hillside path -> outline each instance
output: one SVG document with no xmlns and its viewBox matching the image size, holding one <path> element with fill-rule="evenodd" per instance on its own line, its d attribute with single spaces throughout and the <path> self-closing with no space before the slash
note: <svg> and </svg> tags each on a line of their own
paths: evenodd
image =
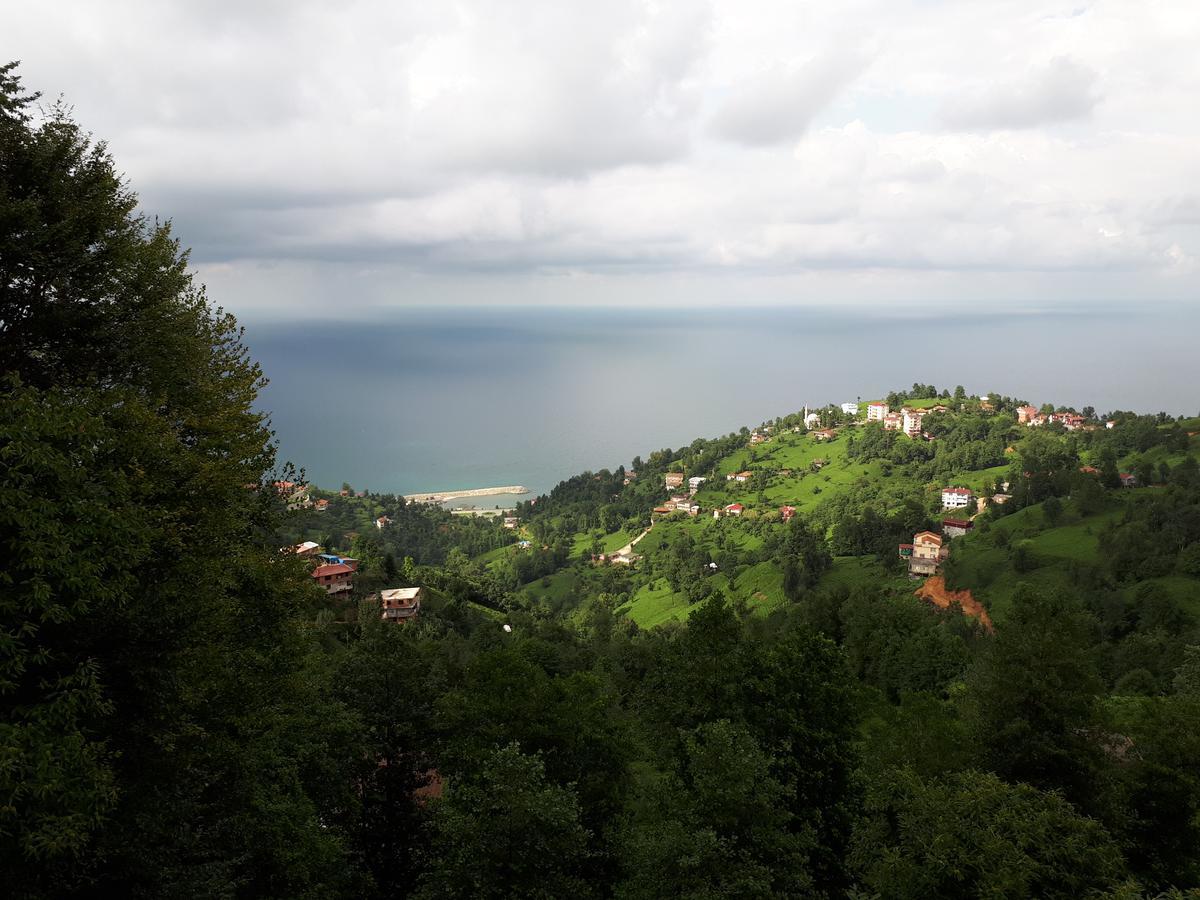
<svg viewBox="0 0 1200 900">
<path fill-rule="evenodd" d="M 631 555 L 633 551 L 633 547 L 645 537 L 651 530 L 653 526 L 651 525 L 644 530 L 641 534 L 631 540 L 628 544 L 616 551 L 616 555 Z"/>
</svg>

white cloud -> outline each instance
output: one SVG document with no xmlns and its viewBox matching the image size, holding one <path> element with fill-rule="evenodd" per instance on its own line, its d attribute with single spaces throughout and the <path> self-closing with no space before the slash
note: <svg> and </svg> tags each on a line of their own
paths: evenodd
<svg viewBox="0 0 1200 900">
<path fill-rule="evenodd" d="M 799 64 L 774 64 L 744 81 L 723 101 L 712 121 L 713 133 L 724 139 L 752 146 L 770 145 L 798 138 L 806 131 L 814 118 L 863 68 L 863 62 L 858 56 L 836 52 Z"/>
<path fill-rule="evenodd" d="M 1200 183 L 1200 119 L 1191 113 L 1200 85 L 1200 6 L 1179 0 L 1069 2 L 1022 0 L 990 5 L 870 0 L 814 5 L 771 0 L 642 0 L 426 4 L 411 2 L 146 3 L 65 1 L 13 6 L 0 37 L 0 58 L 20 58 L 28 87 L 66 96 L 83 124 L 106 140 L 151 213 L 170 217 L 204 272 L 246 304 L 319 304 L 338 284 L 354 284 L 349 305 L 389 302 L 398 283 L 406 300 L 561 298 L 564 287 L 595 302 L 625 301 L 625 290 L 658 300 L 868 300 L 904 295 L 975 296 L 974 284 L 1085 298 L 1112 289 L 1147 296 L 1200 288 L 1200 219 L 1193 185 Z M 275 275 L 287 292 L 268 289 Z"/>
<path fill-rule="evenodd" d="M 992 86 L 980 92 L 954 98 L 942 110 L 942 119 L 952 127 L 970 129 L 1027 129 L 1089 117 L 1099 99 L 1096 72 L 1077 61 L 1064 57 L 1057 57 L 1044 66 L 1030 72 L 1020 80 Z"/>
</svg>

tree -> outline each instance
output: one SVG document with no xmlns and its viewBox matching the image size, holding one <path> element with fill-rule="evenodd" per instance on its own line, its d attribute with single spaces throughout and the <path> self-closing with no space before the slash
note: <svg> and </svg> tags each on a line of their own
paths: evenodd
<svg viewBox="0 0 1200 900">
<path fill-rule="evenodd" d="M 346 713 L 309 674 L 312 645 L 301 621 L 319 600 L 297 560 L 281 559 L 272 536 L 284 508 L 273 490 L 275 447 L 255 400 L 262 381 L 233 318 L 211 308 L 167 226 L 134 214 L 136 196 L 126 188 L 103 144 L 93 144 L 60 105 L 35 122 L 12 65 L 0 67 L 0 538 L 9 562 L 0 578 L 0 736 L 6 753 L 0 776 L 0 863 L 10 892 L 44 897 L 113 890 L 151 895 L 291 894 L 342 889 L 355 871 L 341 859 L 341 834 L 320 824 L 322 811 L 354 802 L 325 754 L 345 744 Z"/>
<path fill-rule="evenodd" d="M 1047 523 L 1053 527 L 1057 525 L 1061 519 L 1063 511 L 1063 507 L 1062 503 L 1057 496 L 1050 496 L 1042 504 L 1043 514 Z"/>
<path fill-rule="evenodd" d="M 523 754 L 515 743 L 489 752 L 477 771 L 465 773 L 449 783 L 444 799 L 434 805 L 432 866 L 424 876 L 416 896 L 423 898 L 532 898 L 589 897 L 592 893 L 578 873 L 587 859 L 589 835 L 579 822 L 580 805 L 572 789 L 549 783 L 541 757 Z"/>
<path fill-rule="evenodd" d="M 1025 782 L 1044 789 L 1060 789 L 1073 800 L 1087 800 L 1093 788 L 1089 778 L 1098 765 L 1099 746 L 1092 731 L 1092 706 L 1102 687 L 1090 649 L 1091 619 L 1067 596 L 1042 594 L 1022 585 L 1014 594 L 1013 610 L 969 676 L 973 729 L 987 765 L 1007 780 Z"/>
<path fill-rule="evenodd" d="M 832 558 L 823 535 L 808 526 L 797 515 L 788 524 L 785 538 L 780 551 L 784 593 L 790 599 L 795 600 L 815 584 L 832 563 Z"/>
<path fill-rule="evenodd" d="M 771 774 L 771 761 L 746 728 L 723 719 L 700 726 L 687 736 L 677 770 L 649 776 L 635 800 L 619 839 L 624 877 L 615 894 L 623 898 L 739 896 L 744 897 L 797 896 L 814 888 L 804 862 L 813 837 L 791 832 L 785 787 Z"/>
<path fill-rule="evenodd" d="M 896 770 L 869 785 L 864 816 L 857 827 L 849 859 L 864 888 L 883 898 L 972 896 L 1074 898 L 1118 885 L 1125 872 L 1118 846 L 1100 824 L 1080 814 L 1058 795 L 1042 793 L 1027 785 L 1008 785 L 990 773 L 967 772 L 925 779 L 908 770 Z"/>
</svg>

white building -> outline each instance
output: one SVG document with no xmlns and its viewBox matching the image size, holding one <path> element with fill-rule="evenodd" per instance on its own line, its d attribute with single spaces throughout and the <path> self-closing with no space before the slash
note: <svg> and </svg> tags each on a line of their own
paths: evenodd
<svg viewBox="0 0 1200 900">
<path fill-rule="evenodd" d="M 859 408 L 859 404 L 855 402 L 845 402 L 840 405 L 843 412 L 849 415 L 857 415 Z"/>
<path fill-rule="evenodd" d="M 973 494 L 969 489 L 957 487 L 950 487 L 942 489 L 942 502 L 943 508 L 950 509 L 967 507 L 973 503 Z"/>
<path fill-rule="evenodd" d="M 816 413 L 810 413 L 805 416 L 804 423 L 806 428 L 811 429 L 818 427 L 820 423 L 820 416 Z"/>
<path fill-rule="evenodd" d="M 688 479 L 689 491 L 694 494 L 699 490 L 701 484 L 706 481 L 706 477 L 697 476 L 693 476 Z"/>
<path fill-rule="evenodd" d="M 890 411 L 887 403 L 870 403 L 867 409 L 867 421 L 883 421 Z"/>
<path fill-rule="evenodd" d="M 928 412 L 927 410 L 907 408 L 906 406 L 903 410 L 902 431 L 911 437 L 917 437 L 921 435 L 922 431 L 922 423 L 923 419 Z"/>
</svg>

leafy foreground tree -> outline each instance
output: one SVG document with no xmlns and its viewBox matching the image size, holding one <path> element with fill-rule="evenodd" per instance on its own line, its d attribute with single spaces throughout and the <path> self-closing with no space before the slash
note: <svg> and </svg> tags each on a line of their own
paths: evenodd
<svg viewBox="0 0 1200 900">
<path fill-rule="evenodd" d="M 0 579 L 0 865 L 10 896 L 60 896 L 114 889 L 141 896 L 225 896 L 235 891 L 302 895 L 345 880 L 338 834 L 321 827 L 321 808 L 354 802 L 329 771 L 327 749 L 347 740 L 347 719 L 303 673 L 309 642 L 299 626 L 310 598 L 304 577 L 269 546 L 278 504 L 268 491 L 246 489 L 266 483 L 275 464 L 270 432 L 252 405 L 263 377 L 249 360 L 234 319 L 209 308 L 167 226 L 142 219 L 102 144 L 93 144 L 60 107 L 36 119 L 10 64 L 0 68 L 0 538 L 7 561 Z"/>
<path fill-rule="evenodd" d="M 771 774 L 771 761 L 744 727 L 722 720 L 698 727 L 687 739 L 679 771 L 656 776 L 644 787 L 622 835 L 622 855 L 628 867 L 628 878 L 618 887 L 617 896 L 627 898 L 685 897 L 694 898 L 722 896 L 751 897 L 812 896 L 814 887 L 806 865 L 813 837 L 793 830 L 786 788 Z"/>
<path fill-rule="evenodd" d="M 1119 849 L 1100 824 L 1079 814 L 1060 795 L 1043 793 L 1027 785 L 1008 785 L 992 774 L 969 771 L 940 778 L 923 778 L 908 770 L 896 770 L 891 778 L 874 781 L 866 798 L 865 813 L 855 833 L 850 858 L 866 890 L 879 898 L 913 898 L 979 896 L 1002 898 L 1074 898 L 1107 888 L 1122 876 L 1124 867 Z"/>
<path fill-rule="evenodd" d="M 579 822 L 579 803 L 573 791 L 548 781 L 540 757 L 523 754 L 514 743 L 492 752 L 475 775 L 452 785 L 433 813 L 434 840 L 430 866 L 416 896 L 424 898 L 555 898 L 592 896 L 587 884 L 576 875 L 588 852 L 589 834 Z"/>
</svg>

